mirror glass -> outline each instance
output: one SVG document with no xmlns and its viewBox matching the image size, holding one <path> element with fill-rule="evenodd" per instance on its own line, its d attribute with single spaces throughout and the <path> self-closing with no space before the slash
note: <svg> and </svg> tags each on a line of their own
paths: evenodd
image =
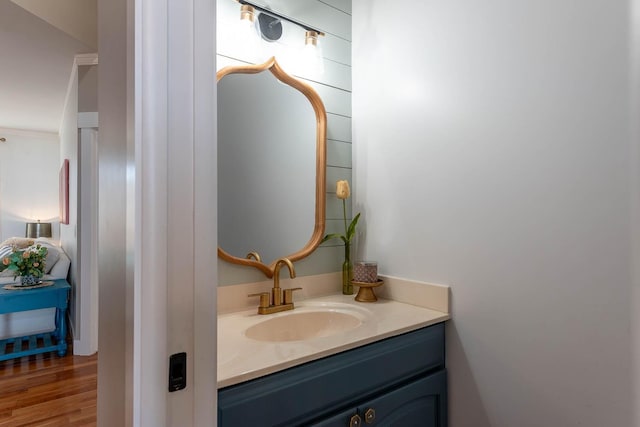
<svg viewBox="0 0 640 427">
<path fill-rule="evenodd" d="M 326 160 L 326 114 L 320 99 L 311 87 L 287 75 L 272 60 L 258 66 L 229 67 L 218 72 L 218 224 L 219 256 L 228 261 L 258 267 L 271 278 L 274 261 L 285 256 L 293 261 L 308 255 L 318 245 L 324 231 L 324 187 Z M 260 260 L 246 258 L 252 252 L 259 254 Z"/>
</svg>

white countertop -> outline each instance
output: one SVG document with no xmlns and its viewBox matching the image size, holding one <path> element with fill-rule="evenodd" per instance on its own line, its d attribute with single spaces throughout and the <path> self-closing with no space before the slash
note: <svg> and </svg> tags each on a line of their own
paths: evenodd
<svg viewBox="0 0 640 427">
<path fill-rule="evenodd" d="M 354 301 L 354 297 L 339 294 L 304 300 L 296 303 L 296 308 L 292 311 L 267 315 L 257 315 L 256 308 L 218 316 L 218 389 L 272 373 L 310 361 L 403 333 L 450 319 L 449 313 L 381 298 L 375 303 L 361 303 Z M 322 305 L 334 304 L 362 313 L 362 324 L 357 328 L 328 336 L 313 338 L 301 341 L 267 342 L 246 338 L 244 331 L 253 325 L 272 318 L 298 312 L 316 310 Z"/>
</svg>

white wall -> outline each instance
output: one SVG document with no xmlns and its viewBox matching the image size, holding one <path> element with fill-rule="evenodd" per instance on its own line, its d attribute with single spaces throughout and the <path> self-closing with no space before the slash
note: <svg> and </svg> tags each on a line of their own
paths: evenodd
<svg viewBox="0 0 640 427">
<path fill-rule="evenodd" d="M 59 239 L 59 225 L 58 182 L 60 145 L 58 135 L 53 133 L 6 129 L 0 129 L 0 136 L 6 137 L 6 142 L 0 144 L 0 241 L 16 236 L 25 237 L 25 223 L 39 220 L 52 223 L 52 236 L 55 241 Z M 55 309 L 42 309 L 25 312 L 0 315 L 0 338 L 6 338 L 38 332 L 52 331 L 55 327 L 54 320 Z"/>
<path fill-rule="evenodd" d="M 98 107 L 97 80 L 98 82 L 98 65 L 90 65 L 86 66 L 78 66 L 78 112 L 96 112 Z"/>
<path fill-rule="evenodd" d="M 630 155 L 632 203 L 631 218 L 632 218 L 633 254 L 634 265 L 633 272 L 634 283 L 631 301 L 633 346 L 632 351 L 632 359 L 634 363 L 632 374 L 634 390 L 631 401 L 640 402 L 640 327 L 636 327 L 640 324 L 640 142 L 640 121 L 636 120 L 631 123 L 631 139 L 637 143 L 631 145 Z M 632 94 L 631 107 L 631 117 L 640 117 L 640 0 L 632 0 L 630 18 L 632 26 L 631 30 L 633 39 L 631 50 L 633 56 L 633 66 L 631 74 Z M 634 408 L 635 423 L 640 425 L 640 405 L 636 404 Z"/>
<path fill-rule="evenodd" d="M 311 85 L 321 97 L 327 111 L 327 166 L 326 233 L 341 232 L 342 206 L 335 196 L 335 184 L 337 180 L 346 179 L 351 180 L 351 0 L 337 0 L 330 3 L 314 0 L 281 0 L 269 3 L 273 10 L 299 20 L 324 31 L 326 35 L 318 40 L 322 48 L 324 72 L 320 73 L 315 69 L 301 66 L 299 50 L 304 45 L 304 30 L 290 23 L 284 23 L 282 39 L 275 43 L 260 42 L 256 33 L 255 42 L 261 46 L 261 54 L 246 48 L 246 40 L 238 37 L 239 5 L 235 0 L 217 0 L 217 55 L 216 62 L 218 70 L 225 66 L 249 63 L 261 63 L 274 56 L 284 70 Z M 336 239 L 320 247 L 307 258 L 295 263 L 297 277 L 341 270 L 343 251 Z M 261 281 L 265 279 L 264 274 L 256 269 L 231 264 L 219 260 L 219 285 Z M 286 209 L 286 198 L 283 194 L 282 203 Z M 351 216 L 351 208 L 347 216 Z"/>
<path fill-rule="evenodd" d="M 447 328 L 451 426 L 587 426 L 630 426 L 639 400 L 632 400 L 630 331 L 639 327 L 631 324 L 632 261 L 630 212 L 632 168 L 628 158 L 633 146 L 628 134 L 630 52 L 627 2 L 583 1 L 460 1 L 456 2 L 355 0 L 353 13 L 354 151 L 356 209 L 365 212 L 360 243 L 368 259 L 378 260 L 381 273 L 452 285 L 453 317 Z"/>
<path fill-rule="evenodd" d="M 25 236 L 26 222 L 33 222 L 39 219 L 43 222 L 52 222 L 53 239 L 58 239 L 58 214 L 59 208 L 58 201 L 59 143 L 58 136 L 52 133 L 25 131 L 0 128 L 0 137 L 6 138 L 6 142 L 0 142 L 0 241 L 16 236 Z"/>
<path fill-rule="evenodd" d="M 60 127 L 60 151 L 58 155 L 58 170 L 65 159 L 69 159 L 69 224 L 60 224 L 60 244 L 71 261 L 68 279 L 71 286 L 71 293 L 69 309 L 70 325 L 74 338 L 78 337 L 80 327 L 79 314 L 80 308 L 78 304 L 80 293 L 78 275 L 78 253 L 77 234 L 78 214 L 78 127 L 77 123 L 78 111 L 78 79 L 77 70 L 74 65 L 71 70 L 70 82 Z"/>
</svg>

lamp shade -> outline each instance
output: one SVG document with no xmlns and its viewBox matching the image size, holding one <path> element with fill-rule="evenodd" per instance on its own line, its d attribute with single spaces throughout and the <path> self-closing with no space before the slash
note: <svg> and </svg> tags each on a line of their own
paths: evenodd
<svg viewBox="0 0 640 427">
<path fill-rule="evenodd" d="M 35 223 L 26 223 L 26 237 L 31 238 L 45 237 L 50 238 L 52 237 L 52 230 L 51 223 L 42 223 L 39 221 Z"/>
</svg>

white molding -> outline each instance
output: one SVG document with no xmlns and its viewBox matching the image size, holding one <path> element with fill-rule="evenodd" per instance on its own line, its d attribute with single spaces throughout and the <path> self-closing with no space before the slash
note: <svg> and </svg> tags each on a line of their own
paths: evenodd
<svg viewBox="0 0 640 427">
<path fill-rule="evenodd" d="M 73 335 L 79 339 L 74 340 L 74 355 L 92 355 L 98 351 L 98 312 L 99 308 L 98 299 L 98 203 L 98 131 L 93 127 L 81 128 L 78 143 L 78 165 L 79 183 L 80 181 L 78 204 L 79 216 L 77 237 L 81 263 L 78 269 L 79 284 L 80 288 L 76 295 L 79 301 L 75 301 L 76 307 L 76 318 L 80 326 L 79 333 Z"/>
<path fill-rule="evenodd" d="M 42 139 L 49 139 L 58 143 L 59 139 L 59 134 L 55 132 L 44 131 L 30 130 L 11 128 L 0 127 L 0 136 L 6 137 L 7 141 L 5 142 L 10 142 L 10 138 L 5 135 L 10 135 L 26 137 L 30 137 Z"/>
<path fill-rule="evenodd" d="M 216 50 L 216 1 L 204 0 L 194 0 L 193 14 L 194 112 L 194 204 L 193 209 L 195 234 L 194 241 L 194 304 L 193 308 L 194 328 L 194 354 L 192 359 L 194 367 L 194 395 L 193 399 L 194 427 L 217 426 L 217 279 L 217 263 L 211 261 L 217 258 L 217 140 L 216 81 L 213 77 L 216 71 L 216 55 L 210 54 Z"/>
<path fill-rule="evenodd" d="M 61 133 L 62 129 L 61 128 L 68 106 L 71 94 L 72 94 L 74 86 L 77 85 L 78 73 L 78 68 L 75 59 L 72 65 L 69 79 L 65 96 L 61 117 L 59 121 L 60 125 L 59 126 L 58 133 Z"/>
<path fill-rule="evenodd" d="M 167 328 L 168 319 L 167 236 L 166 232 L 156 234 L 154 230 L 168 230 L 168 178 L 167 168 L 169 160 L 167 155 L 168 145 L 167 127 L 168 113 L 168 14 L 166 1 L 136 0 L 135 27 L 135 75 L 134 79 L 135 97 L 135 231 L 134 249 L 136 270 L 134 281 L 134 308 L 133 409 L 133 426 L 168 427 L 168 397 L 167 386 L 168 357 Z"/>
<path fill-rule="evenodd" d="M 90 53 L 86 54 L 79 54 L 75 55 L 74 60 L 75 67 L 76 66 L 83 66 L 98 65 L 98 54 L 96 53 Z"/>
<path fill-rule="evenodd" d="M 78 112 L 77 128 L 99 128 L 99 112 Z"/>
<path fill-rule="evenodd" d="M 75 82 L 78 76 L 78 67 L 86 65 L 98 65 L 98 53 L 90 53 L 88 54 L 81 54 L 75 55 L 74 60 L 72 66 L 64 102 L 63 113 L 62 112 L 64 118 L 64 111 L 66 111 L 69 100 L 70 95 Z M 62 123 L 62 120 L 59 121 Z"/>
<path fill-rule="evenodd" d="M 215 156 L 216 152 L 215 101 L 215 59 L 211 52 L 215 51 L 215 3 L 208 0 L 137 0 L 135 18 L 135 138 L 136 166 L 135 235 L 134 362 L 133 424 L 143 426 L 165 427 L 172 425 L 215 426 L 217 417 L 216 308 L 216 282 L 217 266 L 215 262 L 217 244 L 215 219 L 217 208 Z M 172 353 L 187 352 L 187 389 L 172 393 L 167 392 L 168 359 Z"/>
</svg>

